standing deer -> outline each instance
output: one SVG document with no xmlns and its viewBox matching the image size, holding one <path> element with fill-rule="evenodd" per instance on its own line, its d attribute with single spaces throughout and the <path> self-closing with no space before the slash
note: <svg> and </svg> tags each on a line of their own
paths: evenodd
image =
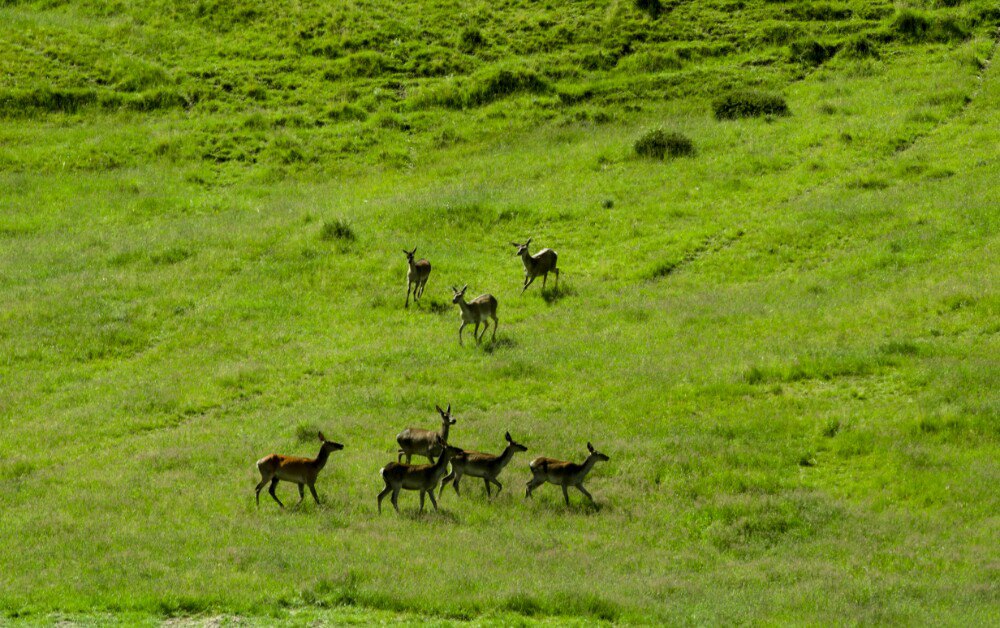
<svg viewBox="0 0 1000 628">
<path fill-rule="evenodd" d="M 381 515 L 381 504 L 384 497 L 391 492 L 391 502 L 398 514 L 398 495 L 401 489 L 414 490 L 420 490 L 420 512 L 424 511 L 425 494 L 429 495 L 435 510 L 439 509 L 434 496 L 434 491 L 441 479 L 445 475 L 449 461 L 462 450 L 449 445 L 438 435 L 435 443 L 442 451 L 436 463 L 421 465 L 410 465 L 397 462 L 391 462 L 380 470 L 380 474 L 385 484 L 384 488 L 379 494 L 377 499 L 379 512 Z"/>
<path fill-rule="evenodd" d="M 497 301 L 495 297 L 490 294 L 481 295 L 468 303 L 463 299 L 468 286 L 466 285 L 460 290 L 453 286 L 453 304 L 459 304 L 462 323 L 459 330 L 460 347 L 462 344 L 462 333 L 465 326 L 471 323 L 475 324 L 474 335 L 478 345 L 490 325 L 487 319 L 492 318 L 494 323 L 491 341 L 495 341 L 496 333 L 498 326 L 498 319 L 496 315 Z M 480 322 L 484 325 L 482 333 L 478 334 Z"/>
<path fill-rule="evenodd" d="M 408 281 L 407 294 L 405 307 L 408 307 L 411 289 L 412 288 L 413 294 L 413 298 L 416 303 L 422 295 L 431 270 L 431 264 L 425 259 L 415 260 L 414 256 L 416 250 L 416 246 L 412 251 L 402 250 L 407 257 L 408 264 L 407 281 Z"/>
<path fill-rule="evenodd" d="M 583 486 L 583 482 L 589 472 L 597 461 L 609 461 L 608 456 L 595 450 L 589 441 L 587 447 L 590 453 L 584 463 L 579 464 L 542 457 L 537 458 L 529 464 L 533 475 L 532 479 L 527 482 L 526 499 L 531 497 L 533 489 L 547 482 L 561 486 L 567 507 L 569 503 L 567 488 L 572 485 L 585 495 L 593 503 L 593 497 Z"/>
<path fill-rule="evenodd" d="M 515 242 L 510 243 L 518 249 L 514 255 L 520 256 L 524 265 L 525 273 L 524 285 L 522 289 L 522 294 L 538 275 L 544 276 L 542 289 L 544 290 L 548 273 L 553 271 L 558 286 L 559 270 L 557 266 L 557 253 L 551 249 L 543 249 L 533 256 L 529 252 L 528 248 L 531 241 L 530 237 L 523 245 Z"/>
<path fill-rule="evenodd" d="M 276 454 L 266 456 L 257 462 L 257 467 L 261 475 L 261 480 L 256 487 L 256 501 L 259 508 L 259 495 L 263 487 L 270 482 L 269 492 L 273 499 L 284 509 L 284 504 L 276 497 L 275 490 L 280 480 L 297 484 L 300 497 L 299 505 L 304 499 L 304 486 L 308 486 L 317 504 L 319 500 L 314 485 L 320 471 L 324 468 L 331 452 L 341 450 L 345 447 L 341 443 L 328 441 L 320 431 L 317 436 L 322 443 L 320 452 L 315 459 L 285 456 Z"/>
<path fill-rule="evenodd" d="M 410 464 L 413 455 L 419 455 L 426 456 L 433 463 L 436 456 L 440 455 L 442 448 L 439 444 L 439 440 L 447 443 L 450 425 L 454 425 L 457 421 L 451 417 L 451 403 L 446 410 L 436 407 L 442 418 L 442 428 L 438 431 L 434 431 L 410 427 L 405 429 L 397 435 L 397 442 L 400 447 L 398 453 L 397 462 L 401 462 L 402 456 L 406 455 L 406 464 Z"/>
<path fill-rule="evenodd" d="M 499 456 L 480 452 L 464 451 L 452 459 L 452 472 L 443 479 L 439 495 L 443 493 L 446 485 L 453 480 L 456 494 L 460 494 L 459 485 L 462 475 L 483 478 L 485 484 L 488 497 L 492 497 L 491 490 L 491 482 L 497 486 L 497 496 L 503 488 L 497 477 L 512 459 L 515 453 L 527 451 L 527 447 L 515 442 L 507 431 L 505 438 L 508 444 L 504 451 Z"/>
</svg>

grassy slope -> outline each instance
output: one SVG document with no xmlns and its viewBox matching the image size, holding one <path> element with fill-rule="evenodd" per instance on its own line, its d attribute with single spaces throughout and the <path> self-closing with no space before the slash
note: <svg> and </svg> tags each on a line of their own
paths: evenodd
<svg viewBox="0 0 1000 628">
<path fill-rule="evenodd" d="M 996 622 L 998 432 L 996 248 L 1000 78 L 992 65 L 995 33 L 976 2 L 929 15 L 964 19 L 970 37 L 904 42 L 889 4 L 751 3 L 740 12 L 719 3 L 681 3 L 654 24 L 626 4 L 478 5 L 476 14 L 421 2 L 381 15 L 363 2 L 334 9 L 292 6 L 273 17 L 251 4 L 123 5 L 104 15 L 98 5 L 6 7 L 5 55 L 16 63 L 0 85 L 7 118 L 2 128 L 0 399 L 2 537 L 0 606 L 9 614 L 92 611 L 268 613 L 338 604 L 457 617 L 502 613 L 702 622 L 753 620 Z M 394 434 L 407 424 L 434 424 L 433 404 L 452 402 L 456 412 L 455 443 L 496 451 L 506 428 L 532 449 L 503 476 L 506 493 L 490 505 L 471 481 L 461 499 L 447 492 L 440 514 L 416 518 L 410 494 L 402 517 L 375 514 L 376 470 L 392 456 Z M 284 512 L 252 506 L 253 460 L 268 451 L 313 454 L 315 427 L 348 444 L 320 477 L 326 505 Z M 581 458 L 588 439 L 613 457 L 588 483 L 601 508 L 562 507 L 558 491 L 546 486 L 531 503 L 519 496 L 529 455 Z M 446 285 L 493 291 L 500 301 L 500 342 L 492 352 L 458 347 Z M 717 122 L 707 113 L 712 96 L 743 83 L 782 90 L 794 114 L 786 119 Z M 506 241 L 527 236 L 560 250 L 564 292 L 517 297 L 521 268 Z M 699 148 L 696 157 L 657 164 L 630 157 L 630 143 L 643 129 L 661 125 L 685 131 Z M 802 38 L 842 44 L 862 36 L 875 43 L 879 56 L 805 65 L 790 53 Z M 402 311 L 403 246 L 415 246 L 435 264 L 424 308 Z M 504 67 L 543 84 L 462 110 Z M 323 221 L 346 218 L 359 236 L 353 244 L 321 240 Z M 485 43 L 469 53 L 454 52 L 454 34 L 476 19 Z M 850 19 L 811 19 L 825 9 L 852 8 Z M 444 71 L 415 67 L 422 51 L 431 64 L 451 60 Z"/>
</svg>

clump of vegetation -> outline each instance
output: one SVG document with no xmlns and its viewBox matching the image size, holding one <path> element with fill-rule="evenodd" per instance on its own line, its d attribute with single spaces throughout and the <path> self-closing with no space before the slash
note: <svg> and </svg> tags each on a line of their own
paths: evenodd
<svg viewBox="0 0 1000 628">
<path fill-rule="evenodd" d="M 839 49 L 839 45 L 835 44 L 825 44 L 813 39 L 794 41 L 790 46 L 790 60 L 812 66 L 818 66 L 834 56 Z"/>
<path fill-rule="evenodd" d="M 480 30 L 474 27 L 468 27 L 461 32 L 459 43 L 459 48 L 465 52 L 470 52 L 482 46 L 486 41 Z"/>
<path fill-rule="evenodd" d="M 780 95 L 754 90 L 742 90 L 729 93 L 717 99 L 713 104 L 714 115 L 718 119 L 733 119 L 766 116 L 780 116 L 789 115 L 790 111 L 784 98 Z"/>
<path fill-rule="evenodd" d="M 331 241 L 338 240 L 344 242 L 352 242 L 356 240 L 356 234 L 348 223 L 344 219 L 337 218 L 330 221 L 325 221 L 320 232 L 320 238 L 325 241 Z"/>
<path fill-rule="evenodd" d="M 904 9 L 897 14 L 891 25 L 891 29 L 899 39 L 910 43 L 943 42 L 967 39 L 969 35 L 968 29 L 958 20 L 950 16 L 942 17 L 931 16 L 911 9 Z"/>
<path fill-rule="evenodd" d="M 660 0 L 634 0 L 634 4 L 636 8 L 645 13 L 651 18 L 654 19 L 658 18 L 664 10 L 663 6 Z"/>
<path fill-rule="evenodd" d="M 867 35 L 860 35 L 850 39 L 841 47 L 840 54 L 848 58 L 858 59 L 867 58 L 877 58 L 880 56 L 876 43 L 873 38 Z"/>
<path fill-rule="evenodd" d="M 668 157 L 677 157 L 693 155 L 695 151 L 694 145 L 691 139 L 681 133 L 672 131 L 666 131 L 662 129 L 655 129 L 646 133 L 635 142 L 634 149 L 637 155 L 650 158 L 661 159 Z"/>
</svg>

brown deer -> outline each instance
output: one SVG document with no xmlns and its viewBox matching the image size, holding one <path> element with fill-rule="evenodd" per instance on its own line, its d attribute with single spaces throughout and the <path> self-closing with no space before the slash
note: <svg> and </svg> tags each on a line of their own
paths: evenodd
<svg viewBox="0 0 1000 628">
<path fill-rule="evenodd" d="M 441 416 L 442 426 L 439 431 L 434 431 L 410 427 L 405 429 L 397 435 L 397 442 L 400 447 L 398 453 L 397 462 L 401 462 L 404 455 L 406 456 L 406 464 L 410 464 L 413 455 L 425 456 L 434 464 L 434 458 L 440 455 L 442 448 L 438 443 L 438 438 L 446 443 L 448 439 L 450 426 L 458 422 L 451 417 L 451 403 L 446 410 L 436 407 Z"/>
<path fill-rule="evenodd" d="M 456 494 L 460 494 L 459 484 L 463 475 L 482 478 L 485 484 L 488 497 L 492 497 L 490 483 L 496 484 L 498 496 L 503 487 L 497 479 L 498 476 L 512 459 L 515 453 L 527 451 L 527 447 L 515 442 L 507 431 L 505 438 L 508 444 L 504 451 L 499 456 L 491 454 L 469 451 L 463 451 L 452 459 L 452 472 L 442 480 L 439 496 L 443 493 L 446 485 L 453 480 Z"/>
<path fill-rule="evenodd" d="M 568 487 L 573 486 L 581 492 L 594 504 L 593 496 L 583 487 L 583 482 L 589 472 L 597 461 L 609 461 L 608 456 L 595 450 L 589 441 L 587 447 L 590 453 L 584 463 L 579 464 L 543 457 L 536 458 L 529 464 L 533 477 L 527 483 L 526 498 L 531 498 L 533 489 L 547 482 L 561 486 L 567 507 L 569 504 Z"/>
<path fill-rule="evenodd" d="M 548 272 L 554 272 L 556 284 L 558 286 L 559 270 L 557 266 L 557 253 L 551 249 L 543 249 L 533 256 L 529 252 L 528 248 L 531 241 L 531 237 L 523 244 L 511 242 L 517 249 L 516 255 L 521 257 L 525 271 L 525 277 L 522 294 L 538 275 L 544 276 L 542 289 L 544 290 Z"/>
<path fill-rule="evenodd" d="M 416 303 L 422 295 L 431 270 L 431 264 L 425 259 L 415 260 L 414 256 L 416 250 L 416 246 L 412 251 L 402 250 L 407 257 L 408 264 L 407 281 L 408 281 L 407 294 L 405 307 L 408 307 L 412 287 L 414 303 Z"/>
<path fill-rule="evenodd" d="M 259 495 L 263 487 L 270 482 L 269 492 L 273 499 L 284 509 L 284 504 L 276 497 L 275 490 L 280 480 L 297 484 L 300 497 L 299 505 L 304 499 L 304 486 L 308 486 L 317 504 L 320 503 L 314 486 L 319 472 L 324 468 L 331 452 L 341 450 L 345 447 L 341 443 L 328 441 L 320 431 L 317 436 L 322 443 L 320 451 L 315 459 L 286 456 L 275 454 L 268 455 L 257 462 L 257 467 L 261 475 L 261 480 L 256 487 L 256 501 L 259 508 Z"/>
<path fill-rule="evenodd" d="M 485 294 L 478 297 L 469 302 L 465 301 L 464 296 L 468 286 L 466 285 L 460 290 L 453 286 L 453 304 L 459 305 L 462 322 L 459 331 L 459 343 L 463 346 L 462 333 L 466 325 L 471 323 L 475 325 L 474 334 L 478 345 L 490 325 L 487 319 L 492 318 L 494 323 L 491 341 L 495 341 L 498 324 L 498 319 L 496 315 L 497 301 L 495 297 L 490 294 Z M 478 334 L 480 322 L 484 325 L 482 333 Z"/>
<path fill-rule="evenodd" d="M 398 514 L 398 495 L 401 489 L 414 490 L 420 491 L 420 512 L 424 511 L 425 494 L 429 495 L 435 510 L 439 509 L 434 496 L 434 491 L 441 479 L 447 471 L 449 461 L 462 450 L 449 445 L 438 435 L 435 443 L 442 451 L 436 463 L 421 465 L 410 465 L 397 462 L 391 462 L 380 470 L 380 474 L 385 484 L 384 488 L 379 494 L 377 499 L 379 512 L 381 515 L 381 504 L 384 497 L 391 492 L 391 502 Z"/>
</svg>

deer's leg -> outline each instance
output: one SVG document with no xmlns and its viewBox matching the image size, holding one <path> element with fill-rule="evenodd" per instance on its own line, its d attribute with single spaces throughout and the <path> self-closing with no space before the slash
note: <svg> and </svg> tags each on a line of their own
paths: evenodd
<svg viewBox="0 0 1000 628">
<path fill-rule="evenodd" d="M 392 489 L 391 501 L 397 513 L 399 513 L 398 501 L 398 497 L 400 490 L 399 486 Z"/>
<path fill-rule="evenodd" d="M 493 333 L 491 338 L 491 342 L 495 342 L 497 329 L 498 329 L 498 319 L 495 314 L 492 317 L 494 322 L 493 329 Z"/>
<path fill-rule="evenodd" d="M 564 495 L 565 501 L 567 506 L 571 505 L 570 504 L 568 496 L 568 488 L 566 484 L 562 485 L 562 491 Z"/>
<path fill-rule="evenodd" d="M 296 505 L 301 504 L 304 499 L 304 485 L 302 484 L 297 484 L 299 495 L 300 493 L 300 501 Z"/>
<path fill-rule="evenodd" d="M 452 481 L 455 477 L 456 474 L 453 466 L 452 472 L 446 476 L 442 479 L 441 488 L 440 486 L 439 496 L 442 494 L 447 484 Z"/>
<path fill-rule="evenodd" d="M 532 491 L 539 486 L 544 483 L 544 478 L 539 478 L 537 475 L 527 482 L 526 498 L 530 498 L 532 495 Z"/>
<path fill-rule="evenodd" d="M 256 496 L 256 503 L 259 508 L 259 495 L 264 486 L 268 483 L 269 479 L 262 476 L 261 481 L 257 485 L 255 490 Z"/>
<path fill-rule="evenodd" d="M 461 472 L 456 471 L 456 476 L 454 480 L 454 484 L 453 484 L 456 494 L 456 495 L 460 495 L 459 488 L 459 484 L 462 477 L 463 477 Z"/>
<path fill-rule="evenodd" d="M 556 287 L 558 286 L 559 274 L 559 269 L 557 268 L 553 268 L 552 271 L 555 275 L 555 283 Z"/>
<path fill-rule="evenodd" d="M 279 479 L 275 476 L 271 481 L 269 489 L 269 492 L 273 499 L 284 509 L 284 505 L 277 497 L 275 491 L 277 484 L 278 486 Z"/>
<path fill-rule="evenodd" d="M 410 298 L 411 288 L 413 284 L 408 279 L 407 288 L 406 302 L 405 307 L 409 308 L 408 307 L 409 299 Z M 414 294 L 414 299 L 416 299 L 416 297 Z"/>
<path fill-rule="evenodd" d="M 406 463 L 408 466 L 411 462 L 412 457 L 412 453 L 408 452 L 404 455 L 406 455 Z"/>
<path fill-rule="evenodd" d="M 494 485 L 495 484 L 497 488 L 496 495 L 498 496 L 502 490 L 503 486 L 499 481 L 494 478 L 490 479 Z"/>
<path fill-rule="evenodd" d="M 534 280 L 534 276 L 526 276 L 525 282 L 523 287 L 522 290 L 522 294 L 530 285 Z"/>
<path fill-rule="evenodd" d="M 425 497 L 426 490 L 420 490 L 420 512 L 422 513 L 424 509 Z"/>
<path fill-rule="evenodd" d="M 313 484 L 310 484 L 309 487 L 311 493 L 314 498 L 315 502 L 318 504 L 320 504 L 317 493 Z"/>
<path fill-rule="evenodd" d="M 589 499 L 591 503 L 594 503 L 594 500 L 591 494 L 584 488 L 582 484 L 579 484 L 574 486 Z"/>
<path fill-rule="evenodd" d="M 475 323 L 474 332 L 474 337 L 476 340 L 477 344 L 479 343 L 479 339 L 478 335 L 480 323 L 478 321 Z"/>
<path fill-rule="evenodd" d="M 428 495 L 433 505 L 435 510 L 438 510 L 438 506 L 435 499 L 433 490 L 428 491 Z"/>
<path fill-rule="evenodd" d="M 547 276 L 548 272 L 547 272 L 543 274 L 543 284 L 542 289 L 544 292 L 545 286 L 546 288 Z"/>
<path fill-rule="evenodd" d="M 484 319 L 483 324 L 484 325 L 482 333 L 480 335 L 480 340 L 485 336 L 485 332 L 487 331 L 489 327 L 489 321 Z"/>
<path fill-rule="evenodd" d="M 467 324 L 467 323 L 463 321 L 462 325 L 460 326 L 459 333 L 459 338 L 460 346 L 463 346 L 462 335 L 464 328 Z"/>
<path fill-rule="evenodd" d="M 405 452 L 402 449 L 398 450 L 397 461 L 397 462 L 401 462 L 402 460 L 402 456 L 403 456 Z"/>
</svg>

